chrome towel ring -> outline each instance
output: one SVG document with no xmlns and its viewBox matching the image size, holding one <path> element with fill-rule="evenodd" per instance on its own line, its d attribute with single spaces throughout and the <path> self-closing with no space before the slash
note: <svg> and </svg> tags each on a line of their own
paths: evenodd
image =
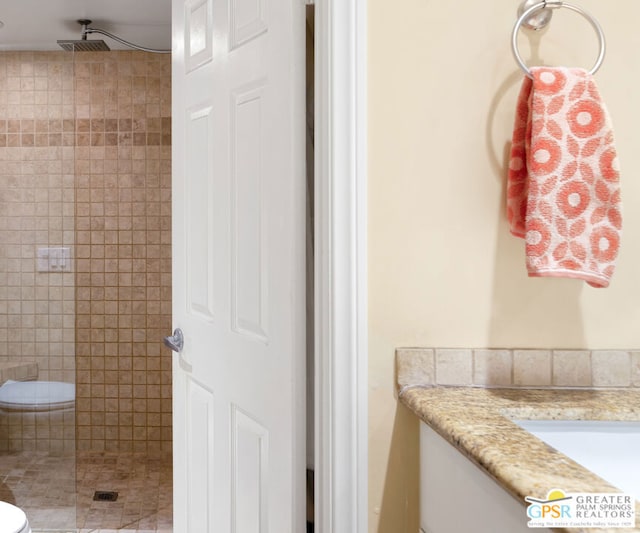
<svg viewBox="0 0 640 533">
<path fill-rule="evenodd" d="M 533 78 L 530 70 L 522 59 L 519 53 L 517 43 L 517 37 L 520 27 L 524 24 L 538 11 L 544 9 L 553 9 L 566 8 L 580 14 L 589 22 L 596 32 L 599 40 L 600 50 L 596 62 L 589 72 L 592 76 L 599 69 L 604 59 L 606 47 L 604 34 L 601 27 L 595 18 L 581 8 L 563 1 L 553 0 L 543 0 L 527 9 L 522 13 L 516 22 L 513 29 L 511 39 L 512 51 L 516 60 L 520 67 L 529 78 Z"/>
</svg>

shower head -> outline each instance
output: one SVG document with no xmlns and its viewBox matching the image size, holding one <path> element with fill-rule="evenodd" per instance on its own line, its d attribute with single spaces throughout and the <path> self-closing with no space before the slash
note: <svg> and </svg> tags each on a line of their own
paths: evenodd
<svg viewBox="0 0 640 533">
<path fill-rule="evenodd" d="M 168 54 L 171 53 L 171 49 L 158 49 L 150 48 L 138 45 L 123 39 L 105 30 L 89 27 L 92 21 L 87 19 L 82 19 L 77 21 L 82 27 L 81 39 L 77 40 L 58 40 L 57 43 L 66 51 L 110 51 L 109 46 L 102 40 L 87 40 L 87 35 L 91 33 L 98 33 L 114 40 L 128 47 L 147 52 L 154 53 Z"/>
<path fill-rule="evenodd" d="M 66 51 L 74 51 L 78 52 L 91 51 L 110 51 L 109 46 L 102 40 L 85 40 L 58 40 L 57 43 Z"/>
<path fill-rule="evenodd" d="M 79 52 L 88 51 L 92 52 L 97 51 L 110 51 L 109 46 L 102 40 L 87 40 L 88 26 L 93 21 L 86 19 L 82 19 L 77 21 L 82 27 L 82 32 L 81 39 L 75 40 L 57 40 L 57 43 L 66 51 Z"/>
</svg>

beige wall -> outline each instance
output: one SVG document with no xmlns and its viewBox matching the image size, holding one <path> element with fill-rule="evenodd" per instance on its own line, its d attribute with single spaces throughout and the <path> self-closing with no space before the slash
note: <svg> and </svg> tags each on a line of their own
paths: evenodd
<svg viewBox="0 0 640 533">
<path fill-rule="evenodd" d="M 594 289 L 577 280 L 530 279 L 525 274 L 523 242 L 509 234 L 504 213 L 505 162 L 511 131 L 515 101 L 522 78 L 508 46 L 519 0 L 494 0 L 490 2 L 431 2 L 423 0 L 369 1 L 369 165 L 370 431 L 370 531 L 378 533 L 416 533 L 418 526 L 418 490 L 417 421 L 395 401 L 393 355 L 397 346 L 541 348 L 637 348 L 640 344 L 640 282 L 636 278 L 640 254 L 640 160 L 637 155 L 639 143 L 640 98 L 635 84 L 640 80 L 639 35 L 635 26 L 640 17 L 638 0 L 599 1 L 582 0 L 578 3 L 598 17 L 607 37 L 608 54 L 596 79 L 613 119 L 622 172 L 624 231 L 618 267 L 609 289 Z M 550 28 L 532 37 L 522 36 L 521 49 L 524 59 L 540 58 L 547 63 L 591 67 L 597 54 L 597 41 L 590 26 L 577 14 L 564 9 L 556 13 Z"/>
</svg>

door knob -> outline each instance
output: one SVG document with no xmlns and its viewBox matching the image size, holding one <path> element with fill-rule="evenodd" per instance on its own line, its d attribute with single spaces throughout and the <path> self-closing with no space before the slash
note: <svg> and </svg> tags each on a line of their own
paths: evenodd
<svg viewBox="0 0 640 533">
<path fill-rule="evenodd" d="M 181 352 L 184 345 L 184 338 L 182 330 L 180 328 L 176 328 L 171 336 L 167 336 L 163 339 L 165 346 L 176 352 Z"/>
</svg>

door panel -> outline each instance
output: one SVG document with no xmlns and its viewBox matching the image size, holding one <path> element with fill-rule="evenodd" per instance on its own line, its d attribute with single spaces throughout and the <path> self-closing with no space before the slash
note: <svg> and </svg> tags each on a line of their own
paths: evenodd
<svg viewBox="0 0 640 533">
<path fill-rule="evenodd" d="M 234 49 L 266 32 L 268 28 L 265 18 L 266 7 L 265 5 L 267 0 L 231 0 L 231 10 L 230 17 L 231 29 L 230 50 Z"/>
<path fill-rule="evenodd" d="M 232 420 L 233 424 L 233 463 L 232 467 L 234 487 L 232 505 L 232 524 L 234 533 L 249 533 L 263 531 L 268 531 L 267 512 L 267 507 L 269 460 L 269 431 L 234 405 Z"/>
<path fill-rule="evenodd" d="M 185 15 L 184 24 L 184 43 L 179 43 L 179 47 L 184 44 L 185 50 L 185 59 L 187 71 L 191 71 L 211 60 L 213 56 L 212 39 L 213 32 L 212 15 L 212 0 L 188 0 L 184 6 Z"/>
<path fill-rule="evenodd" d="M 191 496 L 188 501 L 188 517 L 189 531 L 211 531 L 213 526 L 210 503 L 214 496 L 214 479 L 213 458 L 215 450 L 214 441 L 214 398 L 212 393 L 188 377 L 186 394 L 187 398 L 187 455 L 188 492 Z"/>
<path fill-rule="evenodd" d="M 186 260 L 188 265 L 187 278 L 187 299 L 188 311 L 206 320 L 213 320 L 213 284 L 214 272 L 213 259 L 214 255 L 213 222 L 213 170 L 212 166 L 213 126 L 213 115 L 211 105 L 188 111 L 186 139 L 186 171 L 185 176 L 187 205 L 185 215 L 188 219 L 188 230 L 186 234 Z"/>
<path fill-rule="evenodd" d="M 267 325 L 269 262 L 268 257 L 267 234 L 268 221 L 265 206 L 262 162 L 264 150 L 265 130 L 263 119 L 263 86 L 235 92 L 232 105 L 232 137 L 231 158 L 233 166 L 231 176 L 232 271 L 232 318 L 234 331 L 254 337 L 263 342 L 267 342 Z"/>
</svg>

